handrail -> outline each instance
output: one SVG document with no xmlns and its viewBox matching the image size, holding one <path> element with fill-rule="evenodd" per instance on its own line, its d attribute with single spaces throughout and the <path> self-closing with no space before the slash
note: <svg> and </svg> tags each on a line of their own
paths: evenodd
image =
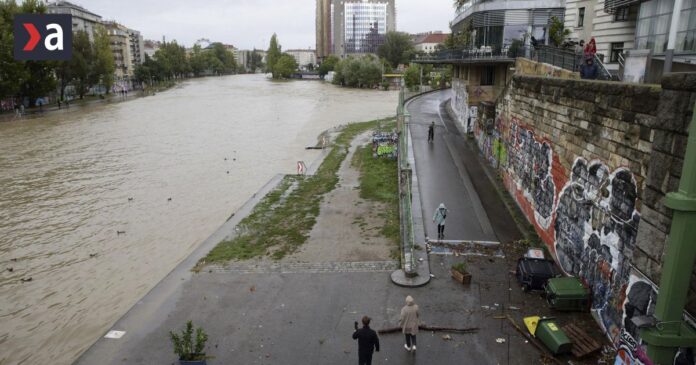
<svg viewBox="0 0 696 365">
<path fill-rule="evenodd" d="M 600 58 L 597 54 L 594 54 L 593 57 L 594 62 L 599 65 L 599 68 L 601 71 L 600 79 L 605 80 L 611 80 L 612 76 Z"/>
</svg>

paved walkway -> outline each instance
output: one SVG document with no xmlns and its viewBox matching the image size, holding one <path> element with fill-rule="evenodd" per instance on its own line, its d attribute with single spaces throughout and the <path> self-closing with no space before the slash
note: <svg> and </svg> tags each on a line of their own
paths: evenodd
<svg viewBox="0 0 696 365">
<path fill-rule="evenodd" d="M 445 231 L 445 239 L 453 240 L 499 241 L 472 181 L 472 179 L 462 159 L 474 153 L 466 146 L 466 142 L 453 122 L 444 111 L 443 104 L 449 97 L 449 91 L 426 94 L 413 100 L 406 106 L 411 115 L 410 124 L 411 137 L 415 154 L 416 169 L 421 195 L 422 212 L 425 223 L 425 235 L 430 238 L 437 238 L 437 227 L 432 221 L 433 213 L 440 203 L 444 203 L 449 210 Z M 434 143 L 427 143 L 428 127 L 433 120 L 436 124 Z M 486 175 L 472 177 L 487 180 Z"/>
</svg>

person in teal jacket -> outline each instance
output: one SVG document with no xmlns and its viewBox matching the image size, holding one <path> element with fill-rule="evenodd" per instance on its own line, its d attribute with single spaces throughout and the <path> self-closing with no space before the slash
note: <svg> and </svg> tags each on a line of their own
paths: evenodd
<svg viewBox="0 0 696 365">
<path fill-rule="evenodd" d="M 438 239 L 444 239 L 444 233 L 445 223 L 448 212 L 448 210 L 444 204 L 445 203 L 441 203 L 434 213 L 433 218 L 433 222 L 437 224 L 438 230 Z"/>
</svg>

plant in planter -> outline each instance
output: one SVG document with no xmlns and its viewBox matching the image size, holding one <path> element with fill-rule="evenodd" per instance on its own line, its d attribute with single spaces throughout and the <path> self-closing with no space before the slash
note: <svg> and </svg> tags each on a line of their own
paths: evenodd
<svg viewBox="0 0 696 365">
<path fill-rule="evenodd" d="M 470 284 L 471 280 L 471 275 L 466 269 L 466 262 L 460 262 L 452 265 L 451 270 L 452 278 L 461 283 L 465 285 Z"/>
<path fill-rule="evenodd" d="M 174 351 L 179 357 L 179 363 L 182 365 L 206 365 L 206 356 L 204 350 L 208 337 L 202 328 L 196 328 L 194 339 L 194 331 L 192 321 L 188 321 L 184 330 L 179 334 L 170 331 L 170 338 L 174 347 Z"/>
</svg>

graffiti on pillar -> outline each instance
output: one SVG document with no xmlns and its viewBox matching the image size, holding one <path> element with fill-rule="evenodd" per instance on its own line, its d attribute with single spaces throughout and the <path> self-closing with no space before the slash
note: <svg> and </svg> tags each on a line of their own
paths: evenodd
<svg viewBox="0 0 696 365">
<path fill-rule="evenodd" d="M 507 155 L 508 168 L 513 175 L 518 190 L 522 191 L 525 199 L 532 204 L 536 223 L 545 230 L 549 228 L 551 224 L 556 194 L 556 186 L 552 174 L 552 149 L 548 142 L 537 140 L 532 130 L 521 127 L 518 123 L 512 122 L 510 128 Z"/>
<path fill-rule="evenodd" d="M 630 262 L 635 244 L 640 216 L 636 208 L 638 194 L 636 182 L 631 172 L 623 167 L 612 172 L 600 161 L 587 162 L 584 158 L 577 158 L 571 170 L 571 177 L 560 193 L 556 211 L 555 230 L 555 249 L 559 264 L 565 272 L 583 279 L 593 292 L 592 308 L 597 314 L 608 334 L 613 338 L 618 337 L 623 321 L 623 300 L 625 288 L 628 286 L 631 267 Z"/>
</svg>

